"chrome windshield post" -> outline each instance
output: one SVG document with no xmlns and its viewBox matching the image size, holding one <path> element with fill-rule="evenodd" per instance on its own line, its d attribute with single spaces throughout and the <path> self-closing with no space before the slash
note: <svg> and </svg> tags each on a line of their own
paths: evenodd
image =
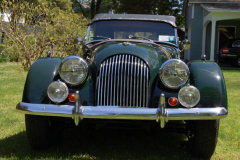
<svg viewBox="0 0 240 160">
<path fill-rule="evenodd" d="M 80 95 L 79 91 L 76 91 L 75 94 L 75 105 L 72 111 L 73 112 L 72 114 L 72 118 L 74 121 L 76 126 L 78 126 L 80 121 L 82 118 L 82 107 L 81 109 L 82 104 Z"/>
<path fill-rule="evenodd" d="M 160 127 L 163 128 L 165 127 L 166 122 L 168 122 L 167 115 L 167 110 L 165 108 L 165 95 L 163 94 L 162 93 L 159 100 L 159 104 L 157 114 L 158 115 L 157 122 L 160 121 Z"/>
</svg>

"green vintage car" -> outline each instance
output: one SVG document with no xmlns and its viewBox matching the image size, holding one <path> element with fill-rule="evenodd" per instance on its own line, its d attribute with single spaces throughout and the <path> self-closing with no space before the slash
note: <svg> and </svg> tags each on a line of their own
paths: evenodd
<svg viewBox="0 0 240 160">
<path fill-rule="evenodd" d="M 223 75 L 220 68 L 216 63 L 202 59 L 186 63 L 179 59 L 179 45 L 175 17 L 171 16 L 124 14 L 98 14 L 89 24 L 87 35 L 85 39 L 85 45 L 81 45 L 82 38 L 77 39 L 83 50 L 83 56 L 70 56 L 64 59 L 50 56 L 38 59 L 32 66 L 27 77 L 22 100 L 15 108 L 25 114 L 26 126 L 29 142 L 33 148 L 44 148 L 49 147 L 51 140 L 57 138 L 59 128 L 65 127 L 66 121 L 79 126 L 83 123 L 96 119 L 98 124 L 104 120 L 104 124 L 117 121 L 127 123 L 136 122 L 146 124 L 151 128 L 158 123 L 161 130 L 170 129 L 173 123 L 177 123 L 182 126 L 181 131 L 187 135 L 191 153 L 200 157 L 211 157 L 216 147 L 219 127 L 219 119 L 227 117 L 227 93 Z M 181 43 L 182 49 L 187 49 L 190 44 L 185 40 Z"/>
</svg>

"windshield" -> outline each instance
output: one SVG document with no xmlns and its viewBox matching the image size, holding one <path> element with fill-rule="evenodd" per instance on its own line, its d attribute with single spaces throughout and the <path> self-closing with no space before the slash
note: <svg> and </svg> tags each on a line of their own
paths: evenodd
<svg viewBox="0 0 240 160">
<path fill-rule="evenodd" d="M 87 42 L 95 40 L 111 38 L 112 39 L 141 39 L 146 40 L 161 41 L 170 42 L 176 44 L 176 39 L 175 34 L 174 27 L 167 23 L 162 22 L 140 21 L 128 21 L 118 20 L 114 21 L 99 21 L 95 22 L 89 26 L 88 34 L 87 38 Z"/>
</svg>

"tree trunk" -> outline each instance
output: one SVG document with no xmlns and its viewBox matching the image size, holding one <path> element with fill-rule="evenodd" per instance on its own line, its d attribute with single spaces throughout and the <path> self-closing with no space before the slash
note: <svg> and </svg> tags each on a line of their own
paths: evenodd
<svg viewBox="0 0 240 160">
<path fill-rule="evenodd" d="M 96 14 L 100 12 L 99 11 L 102 0 L 97 0 L 96 7 Z"/>
<path fill-rule="evenodd" d="M 87 17 L 82 7 L 82 6 L 78 0 L 78 2 L 79 6 L 85 18 L 87 18 Z"/>
<path fill-rule="evenodd" d="M 91 3 L 91 18 L 92 20 L 95 15 L 95 0 L 92 0 Z"/>
</svg>

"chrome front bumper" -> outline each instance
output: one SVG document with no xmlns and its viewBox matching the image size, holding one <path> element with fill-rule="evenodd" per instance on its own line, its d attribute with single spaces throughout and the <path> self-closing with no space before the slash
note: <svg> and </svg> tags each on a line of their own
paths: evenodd
<svg viewBox="0 0 240 160">
<path fill-rule="evenodd" d="M 235 54 L 220 54 L 220 57 L 223 58 L 229 57 L 230 58 L 237 58 L 237 55 Z"/>
<path fill-rule="evenodd" d="M 165 98 L 163 94 L 160 97 L 159 104 L 158 108 L 126 108 L 115 106 L 81 106 L 81 99 L 78 92 L 76 92 L 75 101 L 75 106 L 67 105 L 38 104 L 20 102 L 16 107 L 16 109 L 26 114 L 37 115 L 49 116 L 68 117 L 72 118 L 77 126 L 82 118 L 86 118 L 109 119 L 114 119 L 137 120 L 155 120 L 160 123 L 161 128 L 164 128 L 166 123 L 169 120 L 207 120 L 220 119 L 226 117 L 228 112 L 224 107 L 204 108 L 189 108 L 191 109 L 183 108 L 165 108 Z"/>
</svg>

